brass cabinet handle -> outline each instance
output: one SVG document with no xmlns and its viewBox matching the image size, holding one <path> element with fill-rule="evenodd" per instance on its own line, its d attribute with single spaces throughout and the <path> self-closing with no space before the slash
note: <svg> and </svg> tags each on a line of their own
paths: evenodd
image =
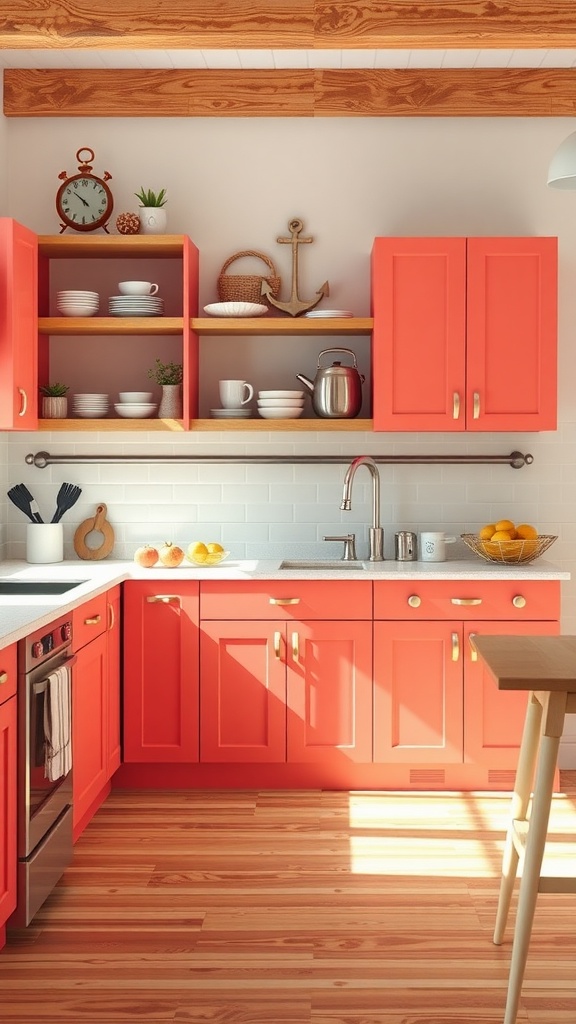
<svg viewBox="0 0 576 1024">
<path fill-rule="evenodd" d="M 270 597 L 268 602 L 272 605 L 295 605 L 300 602 L 300 598 L 278 598 Z"/>
<path fill-rule="evenodd" d="M 453 392 L 453 419 L 458 421 L 460 414 L 460 397 L 458 392 Z"/>
<path fill-rule="evenodd" d="M 473 392 L 473 419 L 476 420 L 480 418 L 480 396 L 478 392 Z"/>
<path fill-rule="evenodd" d="M 0 685 L 5 684 L 8 680 L 8 673 L 6 672 L 1 672 L 0 675 Z"/>
<path fill-rule="evenodd" d="M 474 645 L 474 639 L 476 635 L 475 633 L 469 633 L 470 657 L 471 662 L 478 662 L 478 653 Z"/>
<path fill-rule="evenodd" d="M 291 636 L 291 640 L 292 654 L 295 661 L 299 661 L 299 635 L 297 631 L 293 631 Z"/>
<path fill-rule="evenodd" d="M 175 602 L 179 603 L 180 599 L 179 595 L 169 594 L 159 594 L 157 595 L 153 595 L 147 596 L 146 601 L 149 603 L 166 603 Z"/>
<path fill-rule="evenodd" d="M 483 599 L 479 598 L 451 598 L 451 604 L 459 606 L 476 606 L 481 605 Z"/>
<path fill-rule="evenodd" d="M 421 597 L 418 595 L 410 595 L 407 600 L 408 605 L 412 608 L 416 608 L 420 607 L 421 603 Z"/>
<path fill-rule="evenodd" d="M 84 619 L 84 625 L 92 625 L 99 624 L 101 620 L 101 615 L 98 614 L 98 615 Z"/>
<path fill-rule="evenodd" d="M 115 615 L 114 608 L 112 603 L 108 602 L 107 606 L 108 614 L 108 630 L 112 630 L 115 624 Z"/>
<path fill-rule="evenodd" d="M 512 603 L 515 608 L 522 608 L 526 607 L 527 602 L 526 598 L 522 595 L 515 595 L 512 600 Z"/>
<path fill-rule="evenodd" d="M 454 632 L 451 634 L 452 652 L 452 661 L 455 662 L 459 661 L 460 651 L 459 638 L 458 633 Z"/>
<path fill-rule="evenodd" d="M 281 643 L 282 635 L 281 631 L 274 631 L 273 643 L 274 645 L 274 654 L 276 659 L 280 660 L 281 656 Z"/>
<path fill-rule="evenodd" d="M 18 386 L 18 391 L 21 397 L 21 407 L 20 411 L 18 415 L 21 417 L 25 416 L 27 411 L 27 395 L 26 391 L 22 388 Z"/>
</svg>

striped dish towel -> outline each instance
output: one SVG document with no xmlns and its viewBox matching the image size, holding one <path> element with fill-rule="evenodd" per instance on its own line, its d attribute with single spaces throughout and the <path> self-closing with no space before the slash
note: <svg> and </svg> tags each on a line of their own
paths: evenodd
<svg viewBox="0 0 576 1024">
<path fill-rule="evenodd" d="M 71 682 L 69 669 L 63 665 L 47 677 L 47 689 L 44 702 L 44 776 L 52 782 L 69 773 L 72 764 L 71 739 Z"/>
</svg>

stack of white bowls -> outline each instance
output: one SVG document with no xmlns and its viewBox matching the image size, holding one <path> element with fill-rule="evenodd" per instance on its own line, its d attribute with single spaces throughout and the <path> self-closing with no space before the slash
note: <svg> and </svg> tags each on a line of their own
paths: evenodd
<svg viewBox="0 0 576 1024">
<path fill-rule="evenodd" d="M 58 291 L 56 304 L 59 312 L 64 316 L 77 317 L 81 317 L 94 316 L 98 310 L 99 306 L 99 293 L 90 291 L 68 290 L 66 291 Z"/>
<path fill-rule="evenodd" d="M 258 413 L 262 418 L 273 419 L 285 418 L 289 419 L 298 418 L 302 415 L 305 398 L 304 391 L 288 390 L 265 390 L 258 392 Z"/>
<path fill-rule="evenodd" d="M 114 407 L 117 415 L 126 418 L 147 418 L 153 415 L 157 407 L 156 403 L 152 403 L 152 393 L 138 392 L 121 392 L 119 395 L 119 401 Z"/>
<path fill-rule="evenodd" d="M 73 408 L 76 415 L 83 418 L 102 418 L 106 416 L 109 406 L 109 396 L 106 394 L 86 394 L 75 394 L 73 400 Z"/>
</svg>

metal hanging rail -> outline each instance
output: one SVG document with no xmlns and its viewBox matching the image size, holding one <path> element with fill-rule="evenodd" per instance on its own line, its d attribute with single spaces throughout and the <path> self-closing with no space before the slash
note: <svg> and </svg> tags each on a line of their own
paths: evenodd
<svg viewBox="0 0 576 1024">
<path fill-rule="evenodd" d="M 31 453 L 25 457 L 25 462 L 40 469 L 53 465 L 145 463 L 204 464 L 349 464 L 355 456 L 333 455 L 194 455 L 132 455 L 128 454 L 114 455 L 52 455 L 44 450 L 35 454 Z M 375 462 L 381 464 L 406 464 L 468 465 L 480 464 L 507 465 L 516 470 L 533 463 L 535 457 L 515 450 L 509 455 L 371 455 Z"/>
</svg>

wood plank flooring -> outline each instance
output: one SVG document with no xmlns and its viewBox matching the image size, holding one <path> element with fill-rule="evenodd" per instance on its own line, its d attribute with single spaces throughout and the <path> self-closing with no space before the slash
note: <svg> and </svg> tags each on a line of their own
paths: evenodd
<svg viewBox="0 0 576 1024">
<path fill-rule="evenodd" d="M 491 942 L 499 880 L 502 845 L 509 812 L 509 795 L 269 791 L 149 792 L 115 791 L 75 846 L 73 863 L 29 929 L 13 932 L 0 956 L 0 1019 L 3 1024 L 124 1024 L 130 1022 L 193 1024 L 502 1024 L 512 931 L 499 949 Z M 576 897 L 540 894 L 518 1024 L 573 1024 L 576 1020 Z M 554 799 L 547 864 L 569 861 L 575 871 L 576 772 L 563 773 L 563 792 Z"/>
</svg>

